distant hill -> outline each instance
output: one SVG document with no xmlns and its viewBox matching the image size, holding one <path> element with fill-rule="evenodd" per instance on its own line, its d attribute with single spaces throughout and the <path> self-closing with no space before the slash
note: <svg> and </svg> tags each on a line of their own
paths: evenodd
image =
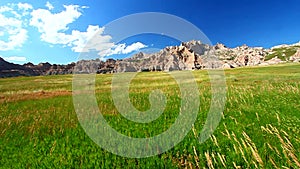
<svg viewBox="0 0 300 169">
<path fill-rule="evenodd" d="M 229 48 L 222 44 L 217 44 L 213 46 L 203 44 L 199 41 L 191 41 L 189 42 L 184 42 L 179 46 L 173 46 L 167 47 L 156 53 L 150 54 L 143 53 L 141 52 L 134 55 L 132 57 L 120 60 L 108 59 L 104 62 L 99 59 L 93 60 L 83 60 L 66 65 L 61 65 L 46 63 L 41 63 L 37 65 L 30 63 L 28 63 L 21 65 L 10 63 L 1 58 L 0 59 L 0 77 L 31 76 L 65 74 L 80 73 L 103 73 L 135 72 L 158 71 L 191 70 L 224 68 L 233 68 L 247 66 L 264 66 L 281 63 L 290 62 L 300 62 L 300 43 L 289 45 L 282 45 L 276 46 L 270 49 L 265 49 L 261 47 L 250 47 L 245 45 L 234 48 Z"/>
<path fill-rule="evenodd" d="M 0 56 L 0 77 L 7 77 L 24 76 L 33 76 L 38 75 L 30 68 L 28 68 L 24 66 L 16 64 L 10 63 L 6 61 L 2 58 Z"/>
<path fill-rule="evenodd" d="M 62 74 L 71 74 L 74 68 L 75 64 L 76 63 L 65 65 L 54 65 L 56 64 L 51 65 L 50 63 L 41 63 L 37 65 L 35 65 L 31 63 L 27 63 L 23 65 L 16 64 L 10 63 L 6 61 L 2 58 L 0 56 L 0 76 L 1 78 L 6 77 L 26 76 L 36 76 L 43 75 Z"/>
</svg>

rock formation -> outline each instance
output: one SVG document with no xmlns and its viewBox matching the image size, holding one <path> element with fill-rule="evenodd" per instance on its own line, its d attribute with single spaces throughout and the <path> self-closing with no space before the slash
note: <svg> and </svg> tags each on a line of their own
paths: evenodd
<svg viewBox="0 0 300 169">
<path fill-rule="evenodd" d="M 283 45 L 274 47 L 270 49 L 264 49 L 260 47 L 250 47 L 245 45 L 234 48 L 229 48 L 224 45 L 219 43 L 213 46 L 203 44 L 199 41 L 182 42 L 180 46 L 173 46 L 167 47 L 156 53 L 149 54 L 140 52 L 131 57 L 120 60 L 108 59 L 105 62 L 99 59 L 93 60 L 81 60 L 76 63 L 61 65 L 46 63 L 41 63 L 37 65 L 30 63 L 20 65 L 7 62 L 0 57 L 0 77 L 28 76 L 47 75 L 53 75 L 79 73 L 99 73 L 103 74 L 110 73 L 133 72 L 163 71 L 186 70 L 210 69 L 225 68 L 233 68 L 245 66 L 263 66 L 287 62 L 300 62 L 300 43 L 292 45 Z"/>
<path fill-rule="evenodd" d="M 298 49 L 296 53 L 292 56 L 291 56 L 289 60 L 293 62 L 300 62 L 300 49 Z"/>
<path fill-rule="evenodd" d="M 21 65 L 10 63 L 6 61 L 0 57 L 0 76 L 1 78 L 6 77 L 24 76 L 34 76 L 39 74 L 35 72 L 32 69 Z"/>
</svg>

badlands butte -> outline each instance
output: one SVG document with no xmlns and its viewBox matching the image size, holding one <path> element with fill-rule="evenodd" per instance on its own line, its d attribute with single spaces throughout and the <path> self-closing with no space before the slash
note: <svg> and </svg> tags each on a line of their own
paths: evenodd
<svg viewBox="0 0 300 169">
<path fill-rule="evenodd" d="M 21 65 L 10 63 L 1 58 L 0 59 L 0 77 L 32 76 L 47 75 L 69 74 L 76 73 L 96 73 L 103 74 L 110 73 L 133 72 L 163 71 L 186 70 L 216 69 L 221 68 L 227 69 L 248 66 L 264 66 L 282 63 L 293 62 L 300 62 L 300 42 L 292 45 L 281 45 L 273 47 L 269 49 L 265 49 L 261 47 L 250 47 L 246 45 L 233 48 L 229 48 L 222 44 L 217 44 L 213 46 L 201 43 L 200 41 L 191 41 L 189 42 L 182 42 L 180 46 L 173 46 L 167 47 L 156 53 L 138 53 L 129 58 L 119 60 L 109 59 L 103 61 L 99 59 L 91 60 L 81 60 L 75 63 L 64 65 L 51 64 L 47 62 L 36 65 L 28 63 Z"/>
</svg>

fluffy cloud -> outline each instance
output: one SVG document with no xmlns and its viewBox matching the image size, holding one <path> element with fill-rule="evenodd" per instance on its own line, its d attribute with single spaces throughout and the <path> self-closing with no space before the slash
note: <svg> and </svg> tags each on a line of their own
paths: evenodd
<svg viewBox="0 0 300 169">
<path fill-rule="evenodd" d="M 45 6 L 50 10 L 53 10 L 54 8 L 52 4 L 48 1 L 47 1 Z"/>
<path fill-rule="evenodd" d="M 143 48 L 146 48 L 147 46 L 140 42 L 135 42 L 137 43 L 134 43 L 128 46 L 126 46 L 126 43 L 122 44 L 115 45 L 111 48 L 102 52 L 99 53 L 100 56 L 109 56 L 119 54 L 129 54 L 129 53 L 137 51 Z"/>
<path fill-rule="evenodd" d="M 71 35 L 67 35 L 61 32 L 63 32 L 69 29 L 67 25 L 72 23 L 82 15 L 82 14 L 79 10 L 79 6 L 77 5 L 67 5 L 69 6 L 64 6 L 65 10 L 59 13 L 52 13 L 48 10 L 44 9 L 40 9 L 34 10 L 31 13 L 32 19 L 31 17 L 30 24 L 32 26 L 37 27 L 39 32 L 42 33 L 41 38 L 41 40 L 52 44 L 62 44 L 66 45 L 73 41 L 73 39 Z"/>
<path fill-rule="evenodd" d="M 82 32 L 75 30 L 76 31 L 72 31 L 72 36 L 74 37 L 74 41 L 71 43 L 73 47 L 72 48 L 73 51 L 76 52 L 88 52 L 91 50 L 99 51 L 103 51 L 109 49 L 114 46 L 114 43 L 110 42 L 111 40 L 111 36 L 107 35 L 103 35 L 105 28 L 103 27 L 89 25 L 86 31 L 87 32 Z"/>
<path fill-rule="evenodd" d="M 106 35 L 102 35 L 105 28 L 97 26 L 89 25 L 85 32 L 81 32 L 77 30 L 72 30 L 70 35 L 65 33 L 68 29 L 69 31 L 68 25 L 72 23 L 82 15 L 80 8 L 82 7 L 75 5 L 70 5 L 68 6 L 64 6 L 65 10 L 59 13 L 52 13 L 48 10 L 44 9 L 40 9 L 34 10 L 31 12 L 32 17 L 30 21 L 30 25 L 38 28 L 38 30 L 41 34 L 41 40 L 48 43 L 56 45 L 58 44 L 68 46 L 75 52 L 87 52 L 92 49 L 97 50 L 101 50 L 108 49 L 107 46 L 111 47 L 114 45 L 110 43 L 111 37 Z M 92 40 L 87 47 L 86 45 L 89 39 L 93 38 L 93 42 Z"/>
<path fill-rule="evenodd" d="M 31 5 L 27 3 L 18 3 L 17 5 L 20 10 L 28 11 L 29 10 L 33 9 L 32 5 Z"/>
<path fill-rule="evenodd" d="M 137 51 L 143 48 L 146 48 L 147 46 L 140 42 L 136 42 L 136 43 L 131 44 L 133 45 L 128 46 L 123 49 L 122 49 L 121 53 L 123 54 L 127 54 L 132 52 Z"/>
<path fill-rule="evenodd" d="M 1 6 L 0 9 L 0 51 L 3 51 L 14 50 L 15 48 L 22 47 L 22 46 L 28 38 L 27 31 L 23 26 L 24 24 L 22 19 L 23 13 L 18 13 L 19 11 L 14 9 L 17 5 L 17 9 L 28 10 L 32 7 L 31 6 L 27 4 L 20 3 L 18 4 L 10 4 L 10 6 Z"/>
<path fill-rule="evenodd" d="M 72 37 L 74 37 L 74 41 L 71 42 L 70 45 L 73 46 L 72 49 L 74 52 L 88 52 L 92 50 L 97 51 L 99 56 L 102 57 L 120 54 L 128 54 L 132 52 L 137 51 L 143 48 L 148 47 L 141 42 L 137 42 L 132 44 L 128 46 L 124 43 L 125 44 L 116 44 L 112 42 L 111 41 L 112 37 L 108 35 L 103 34 L 105 29 L 104 27 L 94 26 L 89 25 L 89 26 L 85 32 L 76 31 L 72 31 Z"/>
<path fill-rule="evenodd" d="M 14 56 L 10 56 L 12 57 L 3 57 L 4 60 L 11 62 L 25 62 L 26 61 L 26 57 Z"/>
<path fill-rule="evenodd" d="M 87 8 L 86 6 L 82 7 L 75 5 L 71 5 L 65 6 L 65 10 L 59 13 L 52 13 L 48 10 L 44 9 L 40 9 L 34 10 L 31 12 L 32 17 L 30 21 L 30 25 L 36 27 L 41 34 L 41 40 L 48 43 L 53 44 L 59 44 L 71 47 L 72 51 L 77 52 L 88 52 L 92 50 L 98 51 L 100 56 L 109 56 L 115 54 L 126 54 L 140 49 L 146 47 L 146 46 L 139 42 L 128 46 L 125 44 L 116 45 L 111 41 L 112 37 L 108 35 L 103 35 L 105 28 L 103 27 L 89 25 L 87 29 L 83 32 L 76 30 L 72 30 L 70 35 L 65 33 L 68 29 L 69 31 L 68 25 L 72 23 L 78 19 L 82 14 L 80 9 Z"/>
<path fill-rule="evenodd" d="M 68 25 L 72 23 L 82 15 L 80 9 L 82 7 L 75 5 L 71 5 L 65 6 L 65 10 L 59 13 L 52 13 L 48 10 L 44 9 L 40 9 L 34 10 L 31 12 L 32 17 L 30 21 L 30 25 L 36 27 L 41 34 L 41 40 L 48 43 L 56 45 L 58 44 L 68 46 L 75 52 L 87 52 L 91 50 L 99 51 L 108 49 L 114 45 L 111 41 L 110 43 L 111 37 L 107 35 L 102 35 L 104 31 L 104 27 L 89 25 L 85 32 L 83 32 L 76 30 L 72 30 L 70 35 L 65 33 L 68 29 L 69 31 Z M 88 44 L 86 47 L 87 42 L 92 38 L 92 39 Z"/>
<path fill-rule="evenodd" d="M 112 36 L 104 34 L 105 28 L 97 25 L 87 25 L 87 29 L 84 31 L 74 30 L 70 30 L 69 25 L 75 22 L 82 14 L 82 10 L 88 8 L 87 6 L 69 5 L 64 5 L 65 9 L 57 13 L 50 11 L 55 8 L 49 1 L 45 5 L 48 9 L 34 9 L 33 6 L 27 3 L 10 4 L 6 6 L 0 6 L 0 51 L 6 51 L 15 49 L 22 46 L 28 38 L 28 32 L 26 28 L 29 26 L 35 27 L 40 34 L 41 41 L 48 43 L 51 45 L 61 45 L 64 47 L 70 47 L 71 50 L 78 53 L 83 52 L 95 51 L 102 57 L 118 54 L 127 54 L 137 50 L 148 47 L 140 42 L 134 43 L 128 46 L 125 44 L 115 44 L 112 40 Z"/>
<path fill-rule="evenodd" d="M 29 14 L 29 10 L 30 12 L 33 8 L 31 4 L 25 3 L 19 3 L 17 4 L 12 4 L 12 6 L 17 6 L 18 9 L 18 12 L 20 12 L 17 17 L 21 18 L 19 17 L 23 16 L 23 17 Z M 16 13 L 15 10 L 14 12 Z"/>
<path fill-rule="evenodd" d="M 11 11 L 12 11 L 14 10 L 10 7 L 6 6 L 1 6 L 0 9 L 0 13 Z"/>
</svg>

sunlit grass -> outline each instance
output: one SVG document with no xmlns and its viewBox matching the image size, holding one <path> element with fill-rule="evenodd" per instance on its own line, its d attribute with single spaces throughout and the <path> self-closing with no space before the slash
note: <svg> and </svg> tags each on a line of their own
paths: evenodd
<svg viewBox="0 0 300 169">
<path fill-rule="evenodd" d="M 212 137 L 203 144 L 199 143 L 196 137 L 200 133 L 210 106 L 211 92 L 209 78 L 205 70 L 193 72 L 199 89 L 201 105 L 197 120 L 193 128 L 181 143 L 170 150 L 158 156 L 141 159 L 133 159 L 121 157 L 110 153 L 96 145 L 85 133 L 77 119 L 72 100 L 72 75 L 60 76 L 24 77 L 0 79 L 0 168 L 51 168 L 153 168 L 268 168 L 300 168 L 299 160 L 300 156 L 300 64 L 287 64 L 269 67 L 242 68 L 225 71 L 227 87 L 227 101 L 220 124 Z M 149 95 L 152 90 L 161 90 L 166 95 L 167 103 L 164 113 L 156 120 L 148 124 L 141 124 L 130 121 L 121 116 L 114 105 L 111 94 L 111 85 L 112 75 L 96 75 L 96 96 L 100 110 L 104 115 L 109 124 L 120 133 L 133 137 L 151 137 L 157 135 L 166 130 L 174 123 L 180 110 L 180 93 L 175 81 L 168 73 L 155 72 L 153 73 L 139 73 L 131 83 L 130 90 L 131 103 L 139 110 L 144 111 L 150 108 Z"/>
</svg>

